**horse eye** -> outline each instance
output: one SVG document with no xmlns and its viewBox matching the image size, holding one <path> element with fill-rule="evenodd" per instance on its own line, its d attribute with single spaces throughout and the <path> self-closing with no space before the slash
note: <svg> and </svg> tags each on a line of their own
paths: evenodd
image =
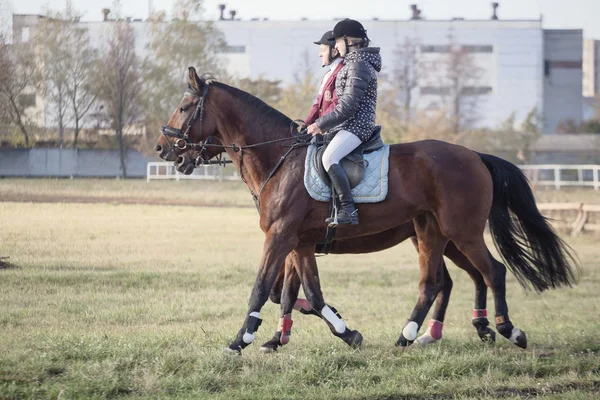
<svg viewBox="0 0 600 400">
<path fill-rule="evenodd" d="M 184 112 L 188 109 L 189 105 L 185 105 L 185 106 L 180 107 L 180 113 L 183 113 Z"/>
</svg>

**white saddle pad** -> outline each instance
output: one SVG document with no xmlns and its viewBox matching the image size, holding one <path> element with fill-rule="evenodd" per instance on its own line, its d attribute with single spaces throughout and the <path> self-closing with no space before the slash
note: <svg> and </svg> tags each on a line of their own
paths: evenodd
<svg viewBox="0 0 600 400">
<path fill-rule="evenodd" d="M 356 203 L 374 203 L 382 201 L 386 198 L 388 189 L 389 149 L 389 145 L 384 145 L 381 149 L 364 155 L 367 165 L 363 179 L 352 191 L 353 198 Z M 312 198 L 319 201 L 328 202 L 331 197 L 331 189 L 323 180 L 319 175 L 315 167 L 314 159 L 317 148 L 315 144 L 310 144 L 308 148 L 305 163 L 304 185 Z"/>
</svg>

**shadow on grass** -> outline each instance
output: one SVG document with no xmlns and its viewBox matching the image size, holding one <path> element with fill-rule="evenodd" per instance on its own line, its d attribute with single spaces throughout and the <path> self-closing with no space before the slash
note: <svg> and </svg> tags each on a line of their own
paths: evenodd
<svg viewBox="0 0 600 400">
<path fill-rule="evenodd" d="M 9 257 L 0 257 L 0 270 L 11 269 L 17 269 L 18 267 L 8 261 Z"/>
</svg>

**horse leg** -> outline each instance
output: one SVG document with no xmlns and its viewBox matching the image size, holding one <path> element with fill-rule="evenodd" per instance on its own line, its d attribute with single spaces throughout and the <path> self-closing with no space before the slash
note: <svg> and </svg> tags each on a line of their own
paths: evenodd
<svg viewBox="0 0 600 400">
<path fill-rule="evenodd" d="M 424 334 L 418 337 L 414 342 L 423 345 L 430 344 L 435 342 L 441 340 L 442 336 L 443 324 L 453 285 L 453 283 L 446 266 L 445 262 L 442 259 L 442 281 L 443 285 L 435 299 L 431 318 L 428 324 L 428 327 Z"/>
<path fill-rule="evenodd" d="M 493 292 L 495 307 L 495 314 L 496 330 L 514 344 L 522 348 L 527 348 L 527 341 L 525 332 L 519 329 L 514 327 L 509 318 L 506 297 L 506 285 L 505 281 L 506 273 L 506 267 L 501 263 L 493 258 L 486 245 L 482 237 L 473 241 L 458 245 L 460 249 L 469 259 L 482 274 L 486 284 Z"/>
<path fill-rule="evenodd" d="M 343 340 L 347 344 L 352 347 L 361 347 L 363 338 L 358 331 L 349 329 L 339 313 L 335 312 L 325 303 L 319 282 L 318 269 L 314 253 L 314 247 L 310 246 L 305 246 L 295 250 L 295 254 L 298 258 L 295 264 L 303 286 L 304 292 L 313 310 L 317 311 L 319 315 L 327 324 L 332 333 Z"/>
<path fill-rule="evenodd" d="M 424 213 L 413 220 L 418 239 L 419 261 L 421 276 L 419 284 L 420 294 L 416 305 L 409 319 L 405 325 L 399 338 L 395 345 L 406 347 L 417 339 L 418 331 L 438 294 L 444 286 L 443 282 L 444 276 L 442 265 L 442 256 L 445 247 L 448 241 L 442 234 L 436 219 L 431 213 Z"/>
<path fill-rule="evenodd" d="M 285 267 L 279 275 L 284 278 L 281 281 L 282 289 L 279 293 L 279 297 L 281 308 L 280 319 L 278 329 L 275 333 L 272 339 L 268 341 L 261 346 L 260 350 L 264 352 L 270 352 L 277 351 L 278 348 L 288 343 L 291 332 L 291 328 L 293 323 L 291 316 L 298 296 L 300 285 L 300 279 L 295 269 L 294 264 L 295 252 L 291 252 L 287 257 L 285 263 Z"/>
<path fill-rule="evenodd" d="M 489 326 L 486 307 L 487 301 L 487 287 L 482 275 L 462 252 L 455 246 L 453 242 L 449 242 L 446 247 L 444 255 L 450 259 L 456 265 L 467 272 L 473 281 L 475 286 L 475 296 L 473 313 L 472 318 L 472 323 L 482 341 L 487 342 L 494 342 L 496 337 L 495 332 Z"/>
<path fill-rule="evenodd" d="M 263 250 L 263 254 L 256 280 L 251 293 L 247 315 L 241 328 L 236 337 L 225 350 L 231 352 L 238 353 L 254 341 L 255 333 L 263 320 L 260 317 L 260 311 L 266 302 L 287 255 L 297 245 L 298 241 L 297 237 L 287 237 L 276 230 L 278 229 L 273 229 L 274 235 L 268 231 Z"/>
</svg>

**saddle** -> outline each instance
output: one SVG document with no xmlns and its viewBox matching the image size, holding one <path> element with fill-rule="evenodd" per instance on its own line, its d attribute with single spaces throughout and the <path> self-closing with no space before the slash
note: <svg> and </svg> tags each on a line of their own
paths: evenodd
<svg viewBox="0 0 600 400">
<path fill-rule="evenodd" d="M 368 166 L 368 162 L 364 158 L 364 154 L 366 154 L 381 149 L 384 145 L 381 135 L 381 126 L 377 125 L 374 129 L 371 138 L 360 145 L 354 150 L 340 161 L 340 166 L 346 171 L 352 188 L 356 187 L 360 183 L 364 176 L 365 170 Z M 327 133 L 322 139 L 324 143 L 318 149 L 314 161 L 314 166 L 321 178 L 325 182 L 330 186 L 331 182 L 322 162 L 322 155 L 334 135 Z"/>
</svg>

